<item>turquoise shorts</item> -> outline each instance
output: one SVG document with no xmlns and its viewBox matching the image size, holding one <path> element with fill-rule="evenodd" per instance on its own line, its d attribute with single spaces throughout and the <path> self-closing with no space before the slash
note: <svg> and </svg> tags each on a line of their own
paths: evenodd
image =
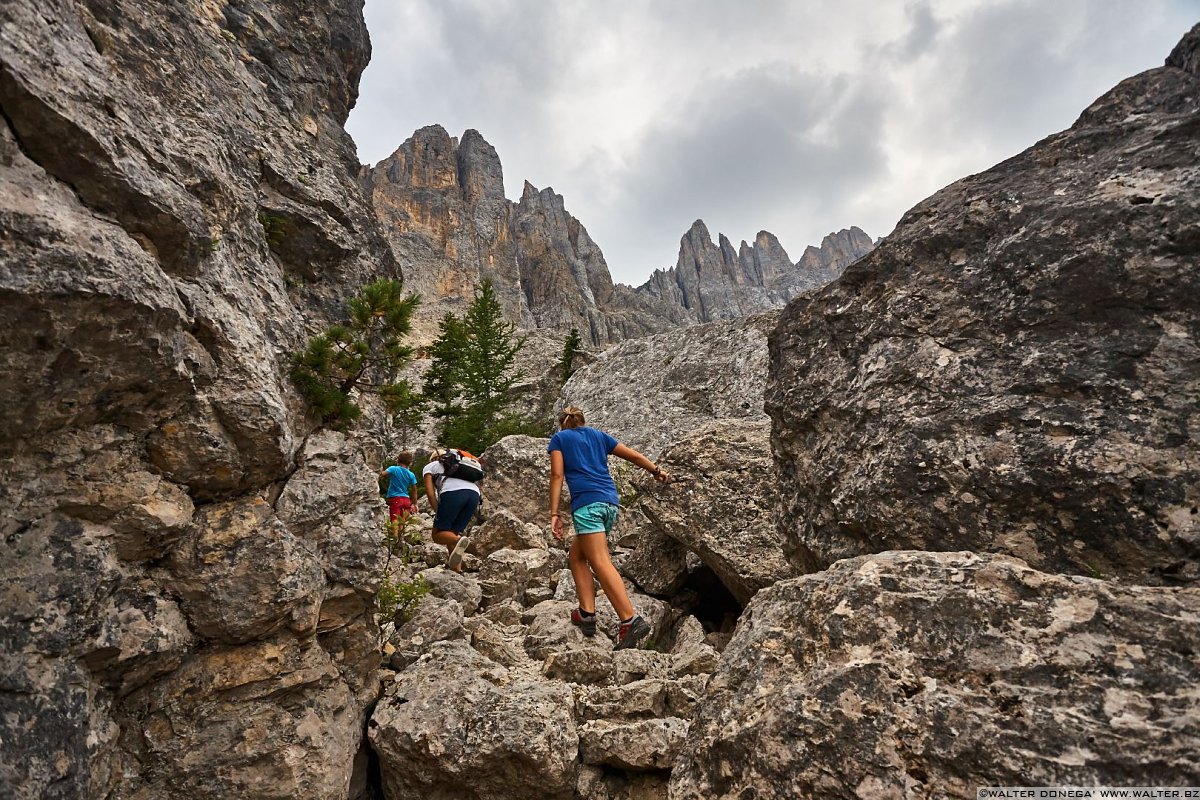
<svg viewBox="0 0 1200 800">
<path fill-rule="evenodd" d="M 584 506 L 573 512 L 572 516 L 576 534 L 609 533 L 615 526 L 618 514 L 618 506 L 605 502 L 596 502 Z"/>
</svg>

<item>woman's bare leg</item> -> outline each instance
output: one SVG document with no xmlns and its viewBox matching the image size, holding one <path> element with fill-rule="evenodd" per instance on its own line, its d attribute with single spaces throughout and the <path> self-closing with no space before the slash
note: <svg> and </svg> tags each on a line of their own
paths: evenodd
<svg viewBox="0 0 1200 800">
<path fill-rule="evenodd" d="M 609 555 L 607 537 L 602 531 L 594 534 L 577 535 L 572 545 L 572 552 L 578 547 L 582 556 L 599 582 L 610 602 L 621 620 L 629 620 L 635 613 L 620 575 L 612 563 Z M 577 592 L 579 589 L 579 579 L 576 575 Z M 571 574 L 575 575 L 573 564 Z"/>
<path fill-rule="evenodd" d="M 447 548 L 448 556 L 452 552 L 461 536 L 451 531 L 433 530 L 431 537 L 434 542 L 442 545 Z M 458 569 L 453 571 L 461 572 L 461 564 Z"/>
<path fill-rule="evenodd" d="M 594 613 L 596 599 L 593 574 L 583 553 L 581 540 L 597 534 L 590 535 L 576 535 L 573 540 L 568 553 L 568 564 L 576 586 L 579 608 L 584 611 Z"/>
</svg>

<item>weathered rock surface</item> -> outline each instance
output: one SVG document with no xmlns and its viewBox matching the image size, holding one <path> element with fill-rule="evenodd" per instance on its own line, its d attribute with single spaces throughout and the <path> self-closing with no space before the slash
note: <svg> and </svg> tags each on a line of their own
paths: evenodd
<svg viewBox="0 0 1200 800">
<path fill-rule="evenodd" d="M 746 604 L 756 591 L 794 573 L 783 556 L 778 529 L 775 489 L 777 481 L 770 449 L 770 423 L 767 419 L 717 421 L 700 428 L 667 450 L 658 462 L 675 478 L 675 483 L 648 491 L 641 497 L 641 506 L 659 532 L 700 557 L 741 604 Z M 628 572 L 636 580 L 639 574 L 635 560 Z M 647 572 L 651 576 L 661 576 L 663 572 Z"/>
<path fill-rule="evenodd" d="M 779 583 L 755 596 L 720 663 L 671 780 L 671 798 L 838 796 L 855 797 L 968 796 L 980 785 L 1190 785 L 1200 774 L 1200 707 L 1192 689 L 1200 675 L 1194 655 L 1200 647 L 1200 590 L 1132 586 L 1042 573 L 1006 556 L 963 553 L 893 552 L 841 561 L 826 571 Z"/>
<path fill-rule="evenodd" d="M 282 798 L 309 795 L 319 797 L 347 797 L 355 754 L 361 743 L 362 704 L 375 694 L 357 696 L 325 649 L 290 638 L 262 641 L 231 649 L 220 648 L 194 656 L 164 680 L 129 697 L 142 716 L 139 726 L 126 728 L 121 743 L 138 758 L 127 766 L 141 770 L 137 777 L 165 797 L 225 797 L 238 796 Z M 320 753 L 323 760 L 301 757 L 305 753 Z"/>
<path fill-rule="evenodd" d="M 767 337 L 779 318 L 774 312 L 743 320 L 714 323 L 623 342 L 600 355 L 593 363 L 577 371 L 563 388 L 561 403 L 582 407 L 588 424 L 606 430 L 627 445 L 654 458 L 666 447 L 707 422 L 718 419 L 747 419 L 764 418 L 763 402 L 768 360 Z"/>
<path fill-rule="evenodd" d="M 671 596 L 683 587 L 688 576 L 688 549 L 681 543 L 656 528 L 652 527 L 640 534 L 637 548 L 622 562 L 621 571 L 645 591 L 655 596 Z"/>
<path fill-rule="evenodd" d="M 1194 28 L 1164 66 L 1126 80 L 1087 108 L 1072 127 L 989 170 L 953 184 L 909 211 L 883 246 L 849 268 L 840 280 L 787 307 L 771 340 L 771 382 L 767 394 L 785 503 L 784 526 L 793 561 L 809 570 L 855 554 L 891 549 L 967 550 L 1008 552 L 1045 571 L 1120 577 L 1138 582 L 1191 581 L 1200 576 L 1200 280 L 1197 220 L 1200 216 L 1200 82 L 1194 57 L 1200 33 Z"/>
<path fill-rule="evenodd" d="M 505 508 L 490 514 L 485 521 L 472 529 L 470 540 L 470 551 L 479 556 L 485 556 L 504 548 L 516 550 L 531 549 L 548 549 L 547 536 L 543 529 L 532 523 L 523 522 Z"/>
<path fill-rule="evenodd" d="M 370 50 L 360 10 L 322 1 L 196 4 L 16 0 L 0 7 L 0 337 L 0 507 L 6 581 L 0 621 L 6 691 L 0 693 L 0 783 L 11 796 L 105 798 L 347 797 L 379 655 L 368 603 L 377 579 L 360 545 L 379 522 L 371 485 L 332 490 L 332 480 L 358 477 L 362 451 L 347 439 L 313 437 L 286 376 L 289 355 L 360 283 L 400 273 L 352 174 L 358 160 L 343 126 Z"/>
<path fill-rule="evenodd" d="M 680 319 L 693 324 L 740 318 L 779 308 L 798 294 L 835 280 L 847 266 L 871 251 L 874 246 L 869 236 L 857 227 L 827 235 L 819 248 L 809 245 L 800 261 L 793 265 L 775 235 L 761 230 L 752 245 L 743 240 L 736 251 L 728 238 L 721 233 L 715 245 L 703 220 L 696 220 L 681 240 L 677 265 L 667 270 L 656 270 L 647 282 L 636 290 L 638 294 L 658 300 L 670 307 L 681 310 Z"/>
<path fill-rule="evenodd" d="M 400 262 L 414 264 L 412 285 L 425 299 L 414 328 L 419 340 L 433 341 L 438 321 L 447 312 L 461 314 L 484 278 L 492 280 L 509 320 L 520 327 L 565 331 L 576 327 L 587 343 L 602 345 L 686 325 L 743 317 L 781 307 L 797 294 L 835 279 L 847 265 L 873 248 L 871 239 L 857 227 L 828 235 L 819 248 L 809 246 L 801 260 L 793 265 L 774 235 L 762 230 L 751 245 L 743 241 L 737 253 L 724 235 L 715 246 L 703 222 L 698 220 L 682 239 L 676 267 L 656 271 L 644 285 L 636 288 L 614 283 L 602 253 L 581 222 L 566 211 L 564 198 L 549 188 L 539 190 L 526 181 L 517 203 L 505 200 L 500 157 L 476 130 L 467 130 L 459 141 L 437 124 L 418 130 L 388 158 L 359 172 L 360 181 Z"/>
<path fill-rule="evenodd" d="M 687 722 L 676 718 L 663 718 L 628 722 L 594 721 L 584 723 L 579 730 L 582 759 L 584 764 L 613 766 L 629 770 L 670 769 L 686 738 Z"/>
<path fill-rule="evenodd" d="M 552 540 L 549 533 L 549 486 L 550 464 L 547 449 L 548 439 L 517 435 L 505 437 L 481 454 L 481 460 L 488 474 L 483 485 L 485 494 L 485 511 L 490 514 L 492 508 L 500 508 L 520 522 L 545 527 L 548 545 Z M 564 485 L 559 511 L 564 514 L 570 514 L 569 495 Z"/>
<path fill-rule="evenodd" d="M 571 691 L 566 685 L 515 676 L 461 642 L 436 644 L 425 658 L 399 676 L 380 702 L 371 721 L 369 738 L 380 759 L 386 797 L 424 797 L 436 800 L 455 798 L 572 798 L 579 739 L 574 717 Z"/>
<path fill-rule="evenodd" d="M 401 670 L 414 662 L 437 642 L 470 638 L 464 626 L 464 615 L 462 606 L 454 600 L 428 595 L 421 601 L 411 619 L 406 622 L 390 637 L 389 642 L 395 649 L 389 661 L 394 669 Z"/>
</svg>

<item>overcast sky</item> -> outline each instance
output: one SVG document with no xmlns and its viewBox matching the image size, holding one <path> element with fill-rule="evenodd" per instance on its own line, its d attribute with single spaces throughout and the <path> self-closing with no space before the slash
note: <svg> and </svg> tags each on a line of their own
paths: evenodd
<svg viewBox="0 0 1200 800">
<path fill-rule="evenodd" d="M 615 280 L 638 285 L 656 268 L 674 266 L 681 237 L 697 217 L 736 243 L 764 229 L 775 233 L 793 260 L 830 232 L 856 224 L 873 237 L 887 235 L 906 209 L 953 180 L 989 167 L 1070 124 L 1087 105 L 1126 76 L 1160 65 L 1180 37 L 1200 19 L 1200 0 L 839 0 L 402 0 L 365 0 L 374 53 L 347 126 L 357 143 L 360 161 L 373 164 L 388 156 L 418 128 L 438 122 L 455 137 L 474 127 L 499 151 L 508 197 L 518 199 L 524 182 L 555 189 L 602 249 Z"/>
</svg>

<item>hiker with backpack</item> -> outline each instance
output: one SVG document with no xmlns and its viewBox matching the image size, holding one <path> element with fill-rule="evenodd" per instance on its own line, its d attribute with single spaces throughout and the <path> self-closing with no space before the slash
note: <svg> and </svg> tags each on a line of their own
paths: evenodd
<svg viewBox="0 0 1200 800">
<path fill-rule="evenodd" d="M 380 477 L 389 481 L 386 493 L 386 498 L 389 509 L 389 522 L 393 522 L 400 518 L 406 518 L 415 510 L 417 498 L 416 486 L 417 480 L 411 469 L 413 461 L 413 453 L 404 450 L 396 456 L 397 465 L 386 467 L 380 472 Z"/>
<path fill-rule="evenodd" d="M 478 484 L 485 475 L 479 461 L 469 452 L 458 449 L 435 450 L 431 459 L 422 472 L 427 497 L 434 515 L 432 538 L 434 542 L 444 545 L 448 551 L 448 569 L 461 573 L 461 564 L 470 540 L 463 534 L 481 500 L 481 492 Z"/>
<path fill-rule="evenodd" d="M 620 619 L 615 649 L 632 648 L 650 632 L 650 626 L 635 612 L 620 575 L 610 559 L 607 534 L 614 528 L 618 512 L 619 498 L 607 464 L 610 453 L 648 471 L 661 483 L 668 483 L 671 476 L 642 454 L 622 444 L 606 432 L 586 426 L 583 411 L 568 405 L 559 415 L 560 430 L 552 437 L 547 447 L 551 461 L 550 492 L 550 512 L 552 533 L 559 542 L 564 539 L 564 527 L 558 510 L 562 484 L 565 478 L 570 494 L 575 535 L 568 552 L 568 564 L 576 586 L 579 607 L 572 610 L 571 622 L 580 627 L 585 636 L 594 636 L 596 627 L 596 595 L 593 578 L 597 579 Z"/>
</svg>

